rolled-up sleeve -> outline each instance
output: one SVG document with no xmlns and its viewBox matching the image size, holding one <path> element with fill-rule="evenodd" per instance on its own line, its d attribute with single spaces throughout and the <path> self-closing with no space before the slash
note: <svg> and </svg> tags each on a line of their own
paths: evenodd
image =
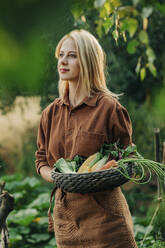
<svg viewBox="0 0 165 248">
<path fill-rule="evenodd" d="M 37 146 L 38 148 L 36 152 L 35 151 L 35 156 L 36 158 L 35 163 L 36 169 L 38 174 L 40 174 L 40 171 L 41 167 L 45 166 L 49 166 L 46 156 L 45 141 L 45 131 L 44 129 L 45 125 L 45 121 L 46 121 L 44 117 L 44 112 L 43 112 L 41 117 L 39 126 L 38 130 L 37 141 Z"/>
<path fill-rule="evenodd" d="M 116 103 L 114 107 L 111 115 L 109 124 L 110 126 L 112 138 L 112 143 L 119 141 L 119 143 L 125 147 L 126 147 L 131 144 L 132 144 L 132 124 L 129 115 L 127 111 L 121 104 L 117 103 Z"/>
</svg>

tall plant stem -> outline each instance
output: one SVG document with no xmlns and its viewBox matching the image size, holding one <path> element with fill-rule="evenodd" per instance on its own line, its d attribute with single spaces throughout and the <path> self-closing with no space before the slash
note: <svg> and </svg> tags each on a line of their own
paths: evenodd
<svg viewBox="0 0 165 248">
<path fill-rule="evenodd" d="M 161 201 L 162 201 L 162 190 L 161 183 L 157 178 L 157 206 L 154 213 L 152 218 L 149 224 L 142 241 L 141 243 L 143 244 L 147 236 L 150 231 L 150 229 L 159 210 Z M 159 128 L 156 128 L 155 131 L 155 158 L 156 162 L 160 162 L 160 132 Z"/>
</svg>

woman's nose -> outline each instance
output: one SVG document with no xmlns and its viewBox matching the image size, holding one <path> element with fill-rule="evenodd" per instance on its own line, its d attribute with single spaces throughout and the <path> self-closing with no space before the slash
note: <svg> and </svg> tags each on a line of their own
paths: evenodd
<svg viewBox="0 0 165 248">
<path fill-rule="evenodd" d="M 67 58 L 65 57 L 64 56 L 61 60 L 61 63 L 64 64 L 68 64 Z"/>
</svg>

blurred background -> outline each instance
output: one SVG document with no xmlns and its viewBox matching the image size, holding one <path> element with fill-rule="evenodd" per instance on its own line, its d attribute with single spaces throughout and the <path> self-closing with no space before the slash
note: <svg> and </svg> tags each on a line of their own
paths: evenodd
<svg viewBox="0 0 165 248">
<path fill-rule="evenodd" d="M 36 174 L 34 162 L 35 158 L 37 129 L 42 110 L 58 96 L 57 83 L 58 85 L 57 62 L 54 56 L 54 51 L 59 40 L 67 33 L 74 29 L 86 29 L 96 36 L 105 51 L 107 58 L 106 76 L 109 89 L 116 93 L 124 93 L 120 98 L 120 102 L 128 109 L 133 125 L 133 141 L 137 146 L 139 152 L 146 158 L 155 160 L 155 149 L 154 132 L 155 128 L 160 128 L 160 142 L 161 148 L 160 155 L 162 160 L 162 146 L 165 139 L 165 48 L 164 44 L 165 36 L 165 1 L 145 0 L 68 0 L 64 1 L 54 0 L 45 1 L 39 0 L 13 0 L 0 1 L 0 180 L 6 181 L 6 189 L 15 196 L 15 209 L 8 218 L 10 238 L 10 247 L 43 247 L 48 248 L 55 247 L 54 235 L 47 233 L 47 209 L 49 205 L 49 197 L 52 186 L 44 182 Z M 149 184 L 141 186 L 129 183 L 122 188 L 127 199 L 134 221 L 136 240 L 140 243 L 148 227 L 151 229 L 142 247 L 162 247 L 162 231 L 165 238 L 165 227 L 160 227 L 160 220 L 149 226 L 156 205 L 157 193 L 157 180 L 153 177 Z M 155 228 L 160 229 L 159 235 Z"/>
</svg>

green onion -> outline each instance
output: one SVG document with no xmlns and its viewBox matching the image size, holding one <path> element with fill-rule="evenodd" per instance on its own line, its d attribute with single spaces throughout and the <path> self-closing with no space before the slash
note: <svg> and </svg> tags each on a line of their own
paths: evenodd
<svg viewBox="0 0 165 248">
<path fill-rule="evenodd" d="M 165 167 L 164 164 L 159 163 L 154 161 L 142 158 L 142 156 L 138 156 L 138 157 L 129 158 L 125 158 L 117 161 L 118 163 L 118 168 L 115 168 L 115 170 L 118 170 L 123 176 L 137 184 L 145 184 L 149 182 L 151 180 L 152 176 L 152 172 L 154 172 L 158 178 L 159 181 L 161 182 L 165 182 L 165 170 L 164 172 Z M 139 172 L 140 171 L 140 176 L 141 177 L 137 178 L 138 173 L 133 177 L 131 177 L 129 176 L 127 171 L 126 170 L 126 165 L 130 164 L 128 163 L 133 163 L 134 165 L 134 171 L 136 168 Z M 149 175 L 147 179 L 146 178 L 146 177 L 147 171 Z M 120 168 L 124 170 L 122 172 L 120 169 Z"/>
</svg>

